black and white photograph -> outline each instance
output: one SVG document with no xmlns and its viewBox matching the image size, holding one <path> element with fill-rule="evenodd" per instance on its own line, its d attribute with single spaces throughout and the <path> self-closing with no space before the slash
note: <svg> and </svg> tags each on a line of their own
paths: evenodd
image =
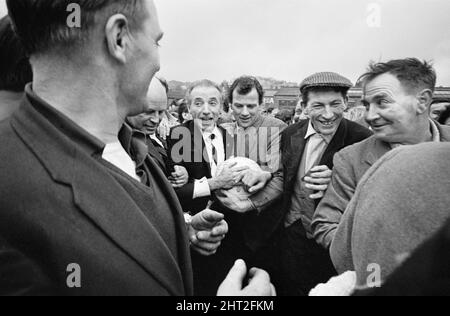
<svg viewBox="0 0 450 316">
<path fill-rule="evenodd" d="M 217 312 L 276 312 L 295 305 L 298 297 L 349 296 L 450 296 L 450 0 L 0 0 L 0 296 L 136 296 L 172 298 L 153 302 L 168 312 L 207 314 Z"/>
</svg>

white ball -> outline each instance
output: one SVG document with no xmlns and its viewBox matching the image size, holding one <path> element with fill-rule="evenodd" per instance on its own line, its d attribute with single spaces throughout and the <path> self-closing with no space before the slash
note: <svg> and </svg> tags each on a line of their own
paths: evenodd
<svg viewBox="0 0 450 316">
<path fill-rule="evenodd" d="M 224 167 L 232 164 L 236 163 L 236 167 L 247 167 L 251 170 L 258 171 L 262 171 L 261 167 L 254 161 L 250 159 L 242 157 L 237 157 L 229 159 L 222 164 L 218 166 L 217 170 L 216 175 L 218 175 L 223 171 Z M 248 199 L 252 195 L 248 192 L 246 187 L 242 183 L 237 185 L 231 189 L 226 191 L 233 191 L 233 195 L 243 200 Z M 219 201 L 222 201 L 221 193 L 219 189 L 218 196 Z"/>
</svg>

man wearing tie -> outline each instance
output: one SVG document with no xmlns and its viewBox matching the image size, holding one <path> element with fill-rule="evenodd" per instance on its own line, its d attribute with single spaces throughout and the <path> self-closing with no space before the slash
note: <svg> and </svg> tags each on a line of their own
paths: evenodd
<svg viewBox="0 0 450 316">
<path fill-rule="evenodd" d="M 217 125 L 223 102 L 223 96 L 221 88 L 216 84 L 208 80 L 203 80 L 193 84 L 188 90 L 186 98 L 193 120 L 185 123 L 172 129 L 168 142 L 170 156 L 175 167 L 184 167 L 189 173 L 189 182 L 176 190 L 184 211 L 189 214 L 194 215 L 208 207 L 215 209 L 213 204 L 215 191 L 223 189 L 230 189 L 238 183 L 240 174 L 245 168 L 237 168 L 233 165 L 225 166 L 221 172 L 217 173 L 217 167 L 230 157 L 233 147 L 233 139 L 223 128 Z M 210 296 L 215 295 L 220 282 L 224 279 L 228 271 L 237 259 L 245 259 L 235 254 L 235 249 L 226 240 L 218 253 L 208 258 L 201 256 L 202 252 L 192 253 L 194 272 L 195 295 Z M 232 231 L 234 225 L 228 214 L 224 214 Z"/>
</svg>

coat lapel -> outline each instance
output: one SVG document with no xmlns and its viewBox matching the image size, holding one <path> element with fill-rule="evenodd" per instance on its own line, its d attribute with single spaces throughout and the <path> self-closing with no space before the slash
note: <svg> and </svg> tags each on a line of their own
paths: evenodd
<svg viewBox="0 0 450 316">
<path fill-rule="evenodd" d="M 219 130 L 222 132 L 224 144 L 225 160 L 227 160 L 231 158 L 234 154 L 234 138 L 225 128 L 221 127 L 219 127 Z"/>
<path fill-rule="evenodd" d="M 199 162 L 198 159 L 200 159 L 204 169 L 207 170 L 208 177 L 212 177 L 212 173 L 208 155 L 206 152 L 206 146 L 203 138 L 202 133 L 196 126 L 194 121 L 189 121 L 189 129 L 191 133 L 192 147 L 191 146 L 192 154 L 192 162 Z"/>
<path fill-rule="evenodd" d="M 168 200 L 176 226 L 176 232 L 178 237 L 177 241 L 179 258 L 190 258 L 190 247 L 186 232 L 186 226 L 181 204 L 173 188 L 167 180 L 165 175 L 152 159 L 148 159 L 147 165 L 167 200 Z M 193 293 L 192 278 L 192 266 L 190 261 L 186 262 L 180 260 L 179 267 L 184 277 L 185 293 Z"/>
<path fill-rule="evenodd" d="M 330 143 L 324 153 L 321 160 L 320 165 L 325 165 L 332 169 L 334 155 L 344 147 L 347 131 L 347 120 L 343 119 Z"/>
<path fill-rule="evenodd" d="M 366 153 L 364 160 L 369 166 L 372 166 L 381 158 L 392 149 L 391 148 L 387 143 L 377 140 L 374 136 L 373 139 L 373 146 L 370 146 L 371 150 Z"/>
<path fill-rule="evenodd" d="M 71 184 L 73 189 L 75 204 L 107 235 L 126 253 L 136 261 L 150 274 L 174 295 L 181 295 L 180 291 L 184 286 L 177 263 L 161 237 L 153 225 L 130 197 L 108 172 L 100 172 L 98 163 L 91 162 L 82 155 L 78 155 L 72 162 L 76 163 L 73 167 L 75 174 Z M 96 188 L 95 194 L 90 193 L 88 188 Z M 86 177 L 85 174 L 96 175 L 91 177 Z"/>
<path fill-rule="evenodd" d="M 177 263 L 157 231 L 131 198 L 98 161 L 88 155 L 83 151 L 68 137 L 60 132 L 31 106 L 26 100 L 12 121 L 12 125 L 21 139 L 28 145 L 55 181 L 72 187 L 74 196 L 74 202 L 84 214 L 94 222 L 104 234 L 110 238 L 116 245 L 132 259 L 144 268 L 147 272 L 173 295 L 183 295 L 183 282 Z"/>
<path fill-rule="evenodd" d="M 298 172 L 305 149 L 306 143 L 305 136 L 308 128 L 308 124 L 304 124 L 290 139 L 290 147 L 285 154 L 284 163 L 287 169 L 287 174 L 286 172 L 287 179 L 287 183 L 290 184 L 295 178 Z"/>
<path fill-rule="evenodd" d="M 165 162 L 161 152 L 157 149 L 151 140 L 148 140 L 147 147 L 148 145 L 148 152 L 151 157 L 157 162 L 164 171 L 166 170 Z"/>
</svg>

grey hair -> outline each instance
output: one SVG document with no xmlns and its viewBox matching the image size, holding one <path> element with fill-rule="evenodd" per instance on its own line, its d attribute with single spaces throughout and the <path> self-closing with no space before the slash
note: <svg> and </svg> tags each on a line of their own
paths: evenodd
<svg viewBox="0 0 450 316">
<path fill-rule="evenodd" d="M 219 85 L 212 81 L 207 79 L 197 81 L 190 85 L 186 93 L 186 97 L 185 98 L 188 105 L 189 107 L 192 103 L 192 100 L 191 95 L 193 90 L 196 88 L 200 87 L 213 88 L 217 89 L 220 93 L 221 97 L 220 98 L 220 102 L 223 103 L 224 99 L 222 88 Z"/>
</svg>

